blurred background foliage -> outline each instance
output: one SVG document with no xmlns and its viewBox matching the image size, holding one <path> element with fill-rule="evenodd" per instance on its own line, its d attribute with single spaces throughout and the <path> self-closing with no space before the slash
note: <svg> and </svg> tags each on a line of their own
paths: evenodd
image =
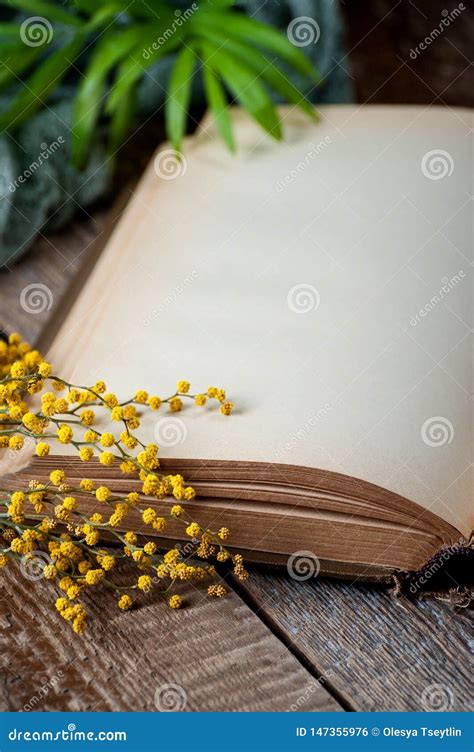
<svg viewBox="0 0 474 752">
<path fill-rule="evenodd" d="M 228 0 L 203 0 L 194 3 L 132 0 L 126 3 L 107 0 L 0 0 L 0 126 L 5 135 L 0 138 L 0 158 L 2 205 L 0 209 L 1 258 L 10 258 L 26 249 L 40 227 L 58 228 L 81 206 L 86 207 L 107 191 L 120 145 L 155 111 L 162 111 L 167 136 L 178 153 L 185 133 L 196 124 L 193 107 L 207 107 L 212 111 L 220 135 L 229 149 L 235 150 L 227 103 L 237 101 L 275 140 L 284 137 L 275 102 L 288 101 L 314 117 L 313 102 L 350 102 L 352 94 L 347 74 L 333 62 L 342 54 L 341 29 L 337 4 L 323 0 L 292 0 L 276 3 L 232 2 Z M 41 169 L 28 169 L 42 153 Z M 17 181 L 27 171 L 29 180 Z M 52 143 L 62 146 L 51 150 Z"/>
</svg>

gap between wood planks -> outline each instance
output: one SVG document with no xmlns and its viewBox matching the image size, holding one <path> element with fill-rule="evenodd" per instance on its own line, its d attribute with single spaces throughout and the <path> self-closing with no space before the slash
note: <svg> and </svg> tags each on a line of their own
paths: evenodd
<svg viewBox="0 0 474 752">
<path fill-rule="evenodd" d="M 301 665 L 341 706 L 344 711 L 351 712 L 355 712 L 357 709 L 346 695 L 338 690 L 325 675 L 323 671 L 314 663 L 309 660 L 306 656 L 289 637 L 281 626 L 270 614 L 266 612 L 263 606 L 242 581 L 241 581 L 229 571 L 227 576 L 224 578 L 226 582 L 236 593 L 260 620 L 297 660 Z"/>
</svg>

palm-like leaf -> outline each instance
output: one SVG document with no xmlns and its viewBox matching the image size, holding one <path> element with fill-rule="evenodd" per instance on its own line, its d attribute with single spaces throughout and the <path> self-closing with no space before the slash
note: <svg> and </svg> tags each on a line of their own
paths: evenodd
<svg viewBox="0 0 474 752">
<path fill-rule="evenodd" d="M 3 2 L 3 4 L 8 6 L 26 14 L 33 14 L 37 16 L 46 18 L 51 22 L 56 21 L 66 25 L 81 26 L 81 20 L 74 14 L 59 7 L 53 2 L 46 0 L 8 0 L 8 2 Z"/>
<path fill-rule="evenodd" d="M 73 130 L 73 158 L 75 162 L 80 164 L 84 161 L 88 145 L 99 117 L 106 87 L 107 77 L 110 71 L 136 44 L 140 36 L 141 27 L 130 27 L 117 32 L 113 28 L 105 32 L 95 48 L 90 59 L 76 97 Z"/>
<path fill-rule="evenodd" d="M 276 92 L 280 94 L 284 99 L 297 105 L 312 118 L 316 117 L 314 107 L 284 74 L 280 70 L 275 63 L 258 50 L 253 48 L 237 39 L 232 38 L 225 41 L 225 51 L 230 53 L 236 60 L 241 61 Z M 218 50 L 223 46 L 221 37 L 214 31 L 206 30 L 206 40 L 212 40 Z"/>
<path fill-rule="evenodd" d="M 247 17 L 239 13 L 229 12 L 219 14 L 208 10 L 203 10 L 200 16 L 196 15 L 190 20 L 190 24 L 194 24 L 197 31 L 206 34 L 208 28 L 223 35 L 222 44 L 228 37 L 235 37 L 242 40 L 246 40 L 248 45 L 252 47 L 259 45 L 269 50 L 289 64 L 294 69 L 302 75 L 317 81 L 319 77 L 308 59 L 299 48 L 293 46 L 282 33 L 269 26 Z"/>
<path fill-rule="evenodd" d="M 10 45 L 2 44 L 2 61 L 3 65 L 0 68 L 0 90 L 12 83 L 17 81 L 19 76 L 30 67 L 32 63 L 38 59 L 42 53 L 42 49 L 40 46 L 36 47 L 32 47 L 25 50 L 23 46 L 20 49 L 16 43 Z"/>
<path fill-rule="evenodd" d="M 252 69 L 224 50 L 223 46 L 213 47 L 207 43 L 203 43 L 208 65 L 213 69 L 215 73 L 219 73 L 232 93 L 241 104 L 264 129 L 277 140 L 282 140 L 282 131 L 280 121 L 275 107 L 265 89 Z"/>
<path fill-rule="evenodd" d="M 109 145 L 114 151 L 126 136 L 134 117 L 137 85 L 153 64 L 170 53 L 178 53 L 168 87 L 165 111 L 167 133 L 175 149 L 179 152 L 186 129 L 193 79 L 199 69 L 202 74 L 205 93 L 220 135 L 231 150 L 235 149 L 228 109 L 227 90 L 271 136 L 277 139 L 282 137 L 281 123 L 268 91 L 273 91 L 314 117 L 313 107 L 281 70 L 280 62 L 314 82 L 317 76 L 308 58 L 279 31 L 246 16 L 232 7 L 234 0 L 203 0 L 198 9 L 178 16 L 171 5 L 163 0 L 129 0 L 126 4 L 120 0 L 67 0 L 61 8 L 52 0 L 0 0 L 0 5 L 6 5 L 24 13 L 44 17 L 54 31 L 53 42 L 26 47 L 21 38 L 20 25 L 13 22 L 0 24 L 0 44 L 4 64 L 0 70 L 0 91 L 9 86 L 18 86 L 18 78 L 35 66 L 0 117 L 0 129 L 14 129 L 47 103 L 47 99 L 72 67 L 83 49 L 88 50 L 88 59 L 75 101 L 73 129 L 73 159 L 78 166 L 84 163 L 99 120 L 102 116 L 109 118 Z"/>
<path fill-rule="evenodd" d="M 218 78 L 214 73 L 208 61 L 208 56 L 204 54 L 204 66 L 203 73 L 205 89 L 210 108 L 214 117 L 218 131 L 230 150 L 235 152 L 235 144 L 233 136 L 231 123 L 228 111 L 228 104 L 224 89 L 221 84 Z"/>
<path fill-rule="evenodd" d="M 192 77 L 196 60 L 194 52 L 191 47 L 185 47 L 178 55 L 171 77 L 169 87 L 165 113 L 167 131 L 175 149 L 179 151 L 182 139 L 185 133 L 188 114 L 188 110 L 191 94 Z"/>
<path fill-rule="evenodd" d="M 139 44 L 122 62 L 118 69 L 115 82 L 110 92 L 105 108 L 107 113 L 112 114 L 115 108 L 119 106 L 122 99 L 130 87 L 136 86 L 138 82 L 152 65 L 165 56 L 179 48 L 181 43 L 181 37 L 177 32 L 155 48 L 151 46 L 159 38 L 160 30 L 155 27 L 142 36 Z M 148 53 L 148 57 L 144 57 L 144 52 Z"/>
<path fill-rule="evenodd" d="M 24 86 L 13 100 L 8 109 L 0 115 L 0 129 L 5 129 L 13 126 L 17 127 L 45 104 L 50 93 L 61 82 L 81 48 L 84 40 L 81 32 L 70 41 L 52 53 L 45 61 L 42 66 L 37 68 L 27 80 Z"/>
</svg>

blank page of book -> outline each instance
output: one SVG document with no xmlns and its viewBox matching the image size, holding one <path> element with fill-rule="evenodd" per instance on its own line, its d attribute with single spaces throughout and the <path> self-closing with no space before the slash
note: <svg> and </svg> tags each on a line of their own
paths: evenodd
<svg viewBox="0 0 474 752">
<path fill-rule="evenodd" d="M 319 124 L 290 109 L 281 109 L 287 138 L 282 145 L 272 141 L 238 109 L 232 112 L 239 153 L 228 155 L 210 122 L 186 142 L 183 162 L 175 164 L 167 146 L 152 160 L 112 237 L 51 346 L 50 357 L 61 374 L 78 384 L 91 384 L 100 377 L 125 400 L 139 387 L 161 396 L 173 393 L 177 379 L 191 380 L 193 391 L 205 391 L 210 384 L 225 388 L 237 407 L 230 419 L 213 410 L 189 407 L 181 413 L 155 412 L 143 422 L 142 435 L 160 444 L 162 456 L 277 462 L 323 468 L 370 481 L 402 495 L 435 512 L 467 535 L 472 527 L 472 450 L 471 351 L 472 287 L 470 275 L 471 112 L 444 108 L 335 106 L 322 108 Z"/>
</svg>

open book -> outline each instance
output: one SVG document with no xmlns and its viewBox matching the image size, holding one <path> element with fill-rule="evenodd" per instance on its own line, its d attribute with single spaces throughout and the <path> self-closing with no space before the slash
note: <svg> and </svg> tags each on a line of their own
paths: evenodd
<svg viewBox="0 0 474 752">
<path fill-rule="evenodd" d="M 281 109 L 287 140 L 277 145 L 238 110 L 232 112 L 239 153 L 229 156 L 209 121 L 186 143 L 181 163 L 165 145 L 151 162 L 105 250 L 55 333 L 48 356 L 62 376 L 79 385 L 101 378 L 124 399 L 138 388 L 172 394 L 177 378 L 186 378 L 200 391 L 215 382 L 225 387 L 237 407 L 229 420 L 215 412 L 189 408 L 180 413 L 161 412 L 145 418 L 139 433 L 160 444 L 161 468 L 181 472 L 196 489 L 195 516 L 204 523 L 231 528 L 230 548 L 242 550 L 248 560 L 285 563 L 294 552 L 311 552 L 319 559 L 322 572 L 377 580 L 399 570 L 417 570 L 441 548 L 469 540 L 473 526 L 471 356 L 472 283 L 470 277 L 471 112 L 461 109 L 410 107 L 322 107 L 320 123 L 312 123 L 291 109 Z M 127 483 L 116 469 L 97 465 L 96 475 L 115 489 Z M 70 456 L 67 477 L 82 477 L 85 465 Z M 52 457 L 35 461 L 36 477 L 58 463 Z M 182 527 L 170 528 L 166 538 L 177 541 L 184 537 Z"/>
</svg>

